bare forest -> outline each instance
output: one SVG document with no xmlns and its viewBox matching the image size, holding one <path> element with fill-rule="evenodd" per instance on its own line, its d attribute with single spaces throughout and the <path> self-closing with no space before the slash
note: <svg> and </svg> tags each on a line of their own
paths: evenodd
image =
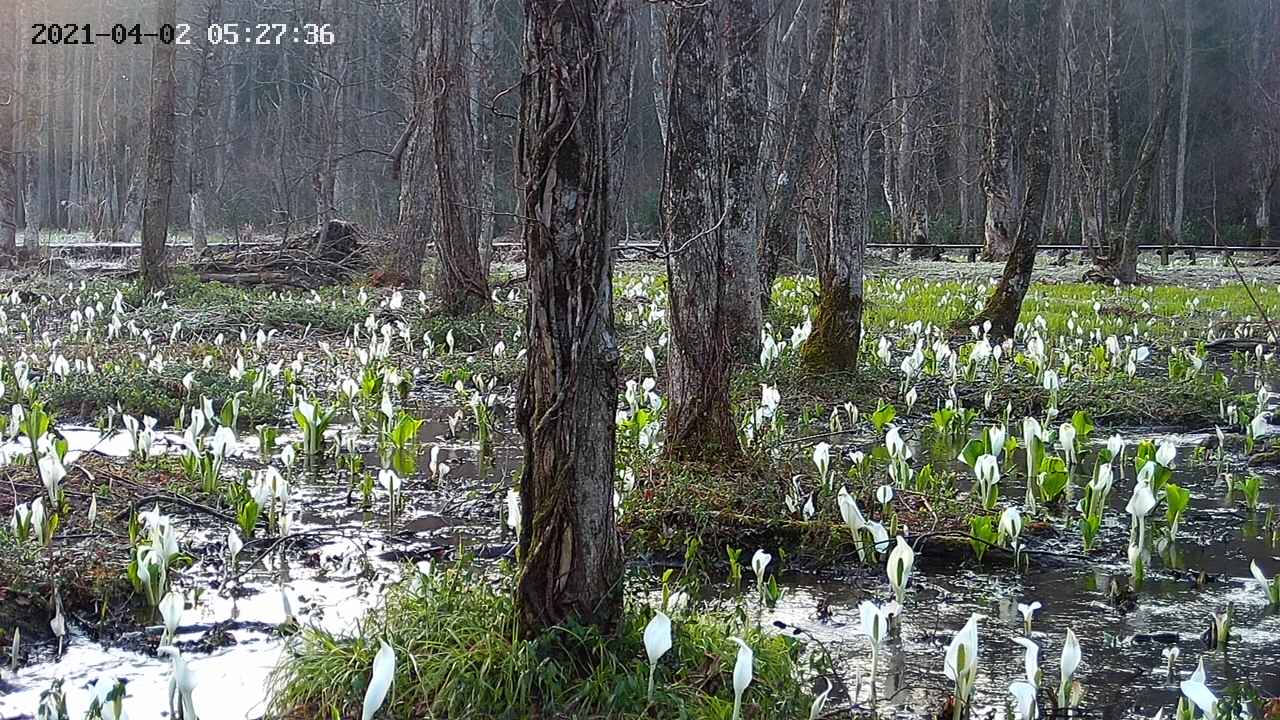
<svg viewBox="0 0 1280 720">
<path fill-rule="evenodd" d="M 0 718 L 115 720 L 526 718 L 753 720 L 934 719 L 1280 720 L 1280 258 L 1280 0 L 0 0 Z"/>
</svg>

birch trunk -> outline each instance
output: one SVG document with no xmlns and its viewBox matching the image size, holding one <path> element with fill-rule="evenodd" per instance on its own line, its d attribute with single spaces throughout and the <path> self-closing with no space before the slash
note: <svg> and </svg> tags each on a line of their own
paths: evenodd
<svg viewBox="0 0 1280 720">
<path fill-rule="evenodd" d="M 519 408 L 525 460 L 520 483 L 523 523 L 516 594 L 517 615 L 522 633 L 530 639 L 573 623 L 590 625 L 611 636 L 622 619 L 622 550 L 614 513 L 614 463 L 619 351 L 612 321 L 612 245 L 609 232 L 609 161 L 605 56 L 598 49 L 605 40 L 598 0 L 525 0 L 524 71 L 518 142 L 526 204 L 532 215 L 523 229 L 529 287 L 528 352 Z"/>
</svg>

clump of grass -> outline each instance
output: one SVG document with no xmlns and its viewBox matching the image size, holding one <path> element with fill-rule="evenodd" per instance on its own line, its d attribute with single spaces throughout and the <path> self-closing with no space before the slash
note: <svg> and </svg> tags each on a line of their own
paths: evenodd
<svg viewBox="0 0 1280 720">
<path fill-rule="evenodd" d="M 348 717 L 360 706 L 380 641 L 386 640 L 397 652 L 396 679 L 379 718 L 451 717 L 520 718 L 538 716 L 586 718 L 727 718 L 732 706 L 732 676 L 736 647 L 728 638 L 741 635 L 755 651 L 754 679 L 745 696 L 746 718 L 796 718 L 807 714 L 809 699 L 802 690 L 797 666 L 802 647 L 794 638 L 765 633 L 741 617 L 726 613 L 673 613 L 673 649 L 662 658 L 652 704 L 647 701 L 648 667 L 642 635 L 653 609 L 629 601 L 619 636 L 606 639 L 590 628 L 568 627 L 527 642 L 521 639 L 516 625 L 510 575 L 506 570 L 498 581 L 486 580 L 466 563 L 428 574 L 415 574 L 390 590 L 384 606 L 369 615 L 355 637 L 341 637 L 313 628 L 304 629 L 299 643 L 271 677 L 271 715 L 279 717 Z"/>
<path fill-rule="evenodd" d="M 151 373 L 138 362 L 125 365 L 117 365 L 93 374 L 76 373 L 61 379 L 53 377 L 45 390 L 48 406 L 64 417 L 90 421 L 104 417 L 108 407 L 119 407 L 125 414 L 154 417 L 163 425 L 172 424 L 179 415 L 183 406 L 192 402 L 181 382 L 184 375 L 194 370 L 192 397 L 206 395 L 215 401 L 215 411 L 219 411 L 223 401 L 249 389 L 249 383 L 230 379 L 225 373 L 217 373 L 177 363 L 168 364 L 162 374 Z M 242 397 L 239 423 L 241 427 L 250 427 L 258 423 L 273 421 L 282 415 L 283 400 L 274 392 L 254 395 L 246 392 Z"/>
</svg>

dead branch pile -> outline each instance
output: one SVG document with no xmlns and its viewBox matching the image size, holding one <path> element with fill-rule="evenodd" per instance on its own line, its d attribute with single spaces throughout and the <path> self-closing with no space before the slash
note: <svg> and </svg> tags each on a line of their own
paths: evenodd
<svg viewBox="0 0 1280 720">
<path fill-rule="evenodd" d="M 371 268 L 372 246 L 378 242 L 356 224 L 341 220 L 332 220 L 306 235 L 289 241 L 281 246 L 267 247 L 217 249 L 211 248 L 193 262 L 193 268 L 201 280 L 244 286 L 261 286 L 309 289 L 345 283 L 368 272 Z"/>
</svg>

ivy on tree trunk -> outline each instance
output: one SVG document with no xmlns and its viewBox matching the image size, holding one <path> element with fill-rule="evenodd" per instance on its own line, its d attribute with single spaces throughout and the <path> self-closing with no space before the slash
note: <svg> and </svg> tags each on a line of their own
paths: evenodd
<svg viewBox="0 0 1280 720">
<path fill-rule="evenodd" d="M 517 154 L 529 218 L 523 224 L 529 292 L 527 365 L 521 385 L 518 420 L 524 439 L 524 465 L 520 483 L 523 523 L 519 546 L 520 567 L 516 593 L 519 626 L 527 638 L 571 621 L 595 625 L 608 635 L 618 626 L 622 610 L 621 547 L 613 509 L 618 350 L 612 310 L 612 242 L 609 232 L 609 174 L 603 36 L 599 0 L 525 0 L 524 71 Z"/>
</svg>

